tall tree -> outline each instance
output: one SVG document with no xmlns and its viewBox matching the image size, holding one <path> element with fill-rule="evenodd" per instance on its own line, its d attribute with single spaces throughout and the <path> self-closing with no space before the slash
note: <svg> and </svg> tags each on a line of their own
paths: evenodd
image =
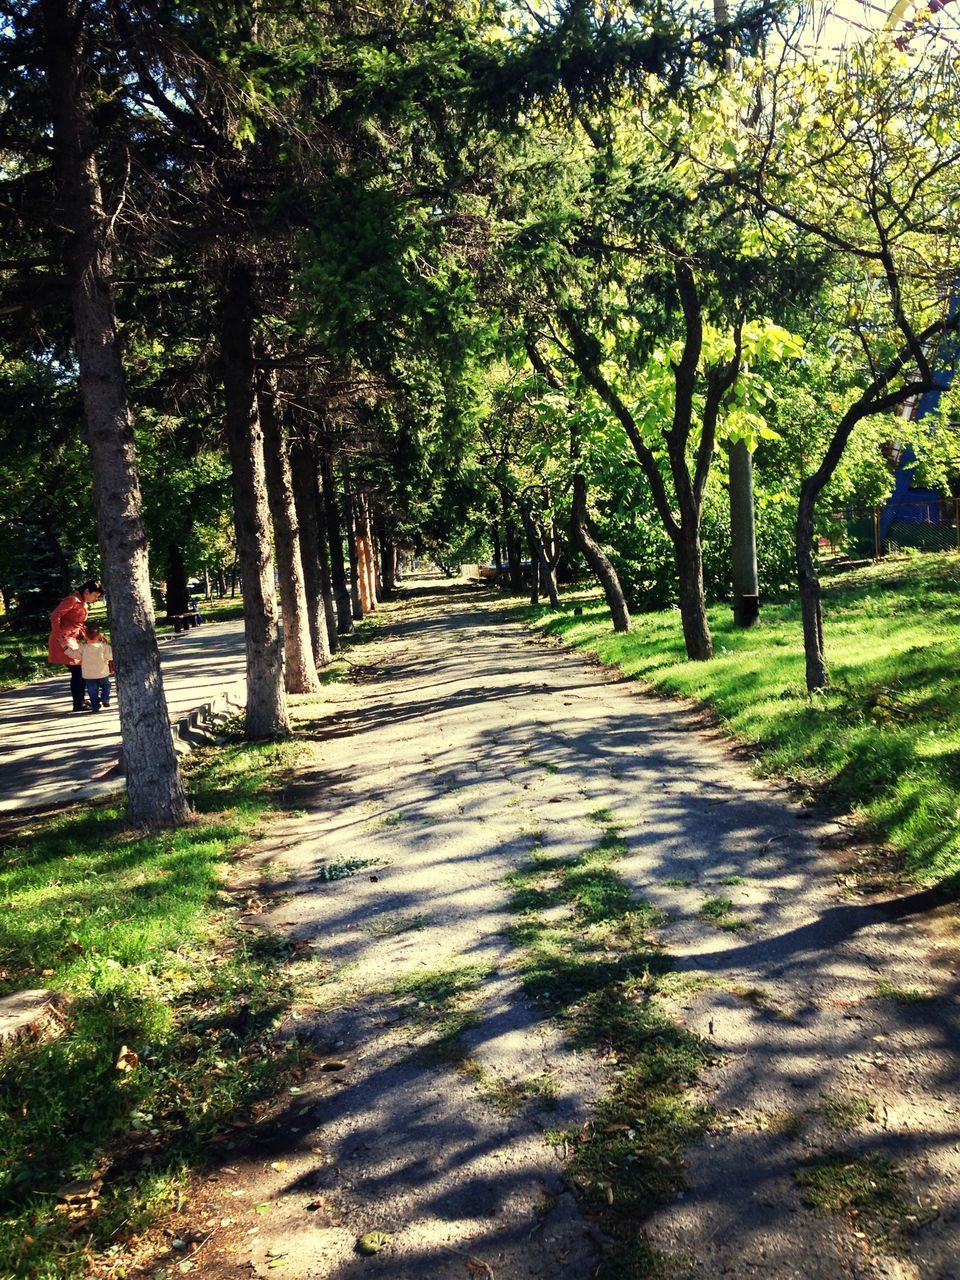
<svg viewBox="0 0 960 1280">
<path fill-rule="evenodd" d="M 183 822 L 190 814 L 179 772 L 161 675 L 149 581 L 148 561 L 132 427 L 119 348 L 112 287 L 111 220 L 103 204 L 97 157 L 98 140 L 87 81 L 90 53 L 85 37 L 90 8 L 76 0 L 43 0 L 38 7 L 49 98 L 60 224 L 66 231 L 63 259 L 71 294 L 81 391 L 86 419 L 104 584 L 110 601 L 112 637 L 118 672 L 118 697 L 131 821 L 167 826 Z"/>
</svg>

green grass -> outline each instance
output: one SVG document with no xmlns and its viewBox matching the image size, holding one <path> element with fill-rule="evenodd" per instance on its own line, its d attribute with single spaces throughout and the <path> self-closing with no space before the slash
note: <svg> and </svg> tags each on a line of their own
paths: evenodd
<svg viewBox="0 0 960 1280">
<path fill-rule="evenodd" d="M 904 1253 L 907 1235 L 936 1215 L 933 1211 L 911 1203 L 906 1194 L 906 1180 L 902 1169 L 886 1158 L 873 1154 L 863 1155 L 851 1152 L 833 1152 L 817 1158 L 794 1174 L 802 1190 L 802 1201 L 820 1215 L 843 1214 L 849 1218 L 853 1226 L 865 1236 L 871 1247 L 895 1253 Z"/>
<path fill-rule="evenodd" d="M 492 965 L 474 962 L 470 964 L 454 964 L 404 975 L 393 984 L 391 992 L 401 1003 L 402 1011 L 412 1018 L 426 1038 L 413 1051 L 410 1058 L 419 1064 L 433 1066 L 461 1064 L 467 1055 L 461 1038 L 464 1032 L 476 1025 L 479 1020 L 474 1008 L 476 998 L 484 982 L 492 972 Z"/>
<path fill-rule="evenodd" d="M 875 1102 L 867 1095 L 838 1096 L 824 1091 L 821 1095 L 819 1110 L 826 1124 L 833 1129 L 840 1131 L 850 1131 L 858 1128 L 867 1121 L 876 1118 Z"/>
<path fill-rule="evenodd" d="M 197 819 L 183 829 L 146 834 L 125 828 L 120 802 L 85 807 L 26 829 L 4 841 L 0 863 L 0 991 L 46 986 L 65 994 L 70 1006 L 63 1034 L 20 1044 L 0 1055 L 0 1276 L 66 1280 L 88 1274 L 88 1257 L 125 1242 L 170 1211 L 184 1191 L 189 1169 L 202 1160 L 205 1148 L 224 1139 L 227 1123 L 273 1092 L 297 1058 L 297 1050 L 272 1047 L 268 1034 L 294 995 L 285 944 L 270 935 L 246 932 L 237 923 L 257 889 L 231 885 L 229 874 L 241 845 L 257 836 L 275 810 L 282 778 L 302 747 L 295 741 L 279 744 L 239 744 L 194 754 L 184 765 Z M 98 1194 L 75 1203 L 60 1202 L 57 1190 L 76 1179 L 92 1180 Z M 131 1051 L 126 1070 L 116 1067 L 123 1046 Z"/>
<path fill-rule="evenodd" d="M 702 903 L 699 913 L 702 919 L 720 929 L 726 931 L 735 931 L 750 928 L 749 922 L 741 918 L 732 915 L 733 903 L 731 899 L 724 897 L 712 897 Z"/>
<path fill-rule="evenodd" d="M 625 1278 L 668 1274 L 668 1260 L 650 1250 L 642 1235 L 643 1218 L 655 1205 L 683 1188 L 683 1149 L 704 1133 L 710 1114 L 690 1098 L 690 1090 L 711 1053 L 698 1038 L 672 1023 L 661 997 L 673 993 L 669 964 L 648 933 L 664 920 L 663 914 L 634 896 L 614 868 L 627 847 L 617 827 L 610 824 L 597 844 L 573 859 L 535 851 L 527 864 L 506 877 L 516 921 L 508 934 L 521 951 L 517 972 L 534 1007 L 559 1022 L 575 1046 L 596 1051 L 615 1064 L 614 1084 L 583 1129 L 554 1133 L 551 1140 L 563 1149 L 567 1174 L 588 1214 L 616 1242 L 599 1275 Z"/>
<path fill-rule="evenodd" d="M 480 1097 L 502 1115 L 516 1115 L 533 1102 L 541 1111 L 550 1111 L 556 1107 L 557 1083 L 553 1077 L 546 1073 L 517 1081 L 509 1081 L 488 1072 L 474 1059 L 468 1059 L 459 1065 L 460 1072 L 475 1083 Z"/>
<path fill-rule="evenodd" d="M 874 836 L 901 851 L 905 871 L 923 884 L 960 879 L 960 702 L 955 693 L 960 651 L 960 556 L 950 553 L 884 562 L 824 579 L 825 637 L 833 684 L 829 690 L 811 697 L 805 690 L 799 609 L 795 603 L 764 605 L 761 622 L 751 630 L 734 629 L 728 607 L 720 605 L 709 610 L 716 655 L 710 663 L 685 661 L 677 611 L 634 615 L 632 633 L 615 635 L 602 602 L 581 600 L 583 615 L 574 616 L 571 601 L 558 613 L 527 609 L 523 616 L 541 628 L 591 652 L 659 691 L 708 704 L 732 733 L 751 746 L 761 771 L 786 778 L 819 794 L 838 810 L 856 813 Z"/>
<path fill-rule="evenodd" d="M 932 998 L 929 993 L 915 988 L 902 988 L 881 979 L 875 983 L 874 989 L 869 998 L 880 999 L 888 999 L 900 1005 L 910 1005 L 924 1003 Z"/>
</svg>

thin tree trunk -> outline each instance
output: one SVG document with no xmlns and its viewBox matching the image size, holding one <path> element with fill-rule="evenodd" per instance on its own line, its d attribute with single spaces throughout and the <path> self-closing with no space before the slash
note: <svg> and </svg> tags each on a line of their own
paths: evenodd
<svg viewBox="0 0 960 1280">
<path fill-rule="evenodd" d="M 753 456 L 743 441 L 735 441 L 729 447 L 729 482 L 733 613 L 735 626 L 748 627 L 754 624 L 759 616 L 758 569 L 757 564 L 755 508 L 753 480 Z"/>
<path fill-rule="evenodd" d="M 529 504 L 521 504 L 521 514 L 531 552 L 531 575 L 535 584 L 539 581 L 548 596 L 552 608 L 557 608 L 559 604 L 555 575 L 540 531 L 534 518 Z M 539 586 L 535 586 L 538 598 L 530 602 L 535 604 L 539 602 Z"/>
<path fill-rule="evenodd" d="M 589 566 L 600 582 L 611 614 L 614 630 L 618 632 L 629 632 L 631 627 L 629 611 L 619 578 L 613 565 L 603 550 L 590 533 L 588 525 L 585 476 L 578 472 L 573 478 L 573 492 L 571 530 L 573 541 L 583 554 Z"/>
<path fill-rule="evenodd" d="M 535 606 L 540 604 L 540 559 L 537 549 L 532 517 L 527 507 L 521 505 L 521 517 L 526 535 L 530 554 L 531 566 L 531 581 L 530 604 Z"/>
<path fill-rule="evenodd" d="M 493 547 L 495 574 L 495 582 L 499 577 L 501 568 L 502 556 L 502 547 L 500 538 L 499 525 L 494 521 L 491 527 Z"/>
<path fill-rule="evenodd" d="M 347 583 L 344 559 L 344 535 L 338 508 L 333 468 L 330 455 L 326 448 L 320 448 L 320 473 L 328 547 L 330 555 L 330 569 L 337 610 L 338 630 L 341 635 L 350 634 L 353 628 L 351 593 Z"/>
<path fill-rule="evenodd" d="M 379 558 L 382 593 L 383 598 L 391 598 L 395 590 L 393 545 L 387 538 L 382 526 L 377 530 L 377 545 Z"/>
<path fill-rule="evenodd" d="M 318 668 L 326 666 L 340 646 L 327 551 L 325 522 L 318 480 L 318 469 L 313 443 L 301 432 L 294 444 L 291 456 L 294 491 L 300 529 L 301 558 L 304 570 L 309 622 L 315 663 Z"/>
<path fill-rule="evenodd" d="M 338 628 L 338 621 L 326 543 L 321 535 L 318 542 L 318 546 L 324 619 L 327 633 L 328 648 L 331 654 L 338 652 L 341 646 Z M 320 499 L 319 490 L 317 492 L 318 509 Z"/>
<path fill-rule="evenodd" d="M 505 513 L 505 531 L 509 584 L 512 591 L 518 592 L 523 590 L 522 558 L 519 533 L 515 524 Z"/>
<path fill-rule="evenodd" d="M 283 644 L 274 589 L 274 572 L 262 431 L 257 406 L 252 345 L 253 267 L 234 258 L 225 266 L 220 321 L 220 345 L 226 414 L 226 431 L 232 470 L 237 553 L 242 577 L 247 666 L 246 736 L 252 740 L 289 734 L 290 722 L 284 684 Z"/>
<path fill-rule="evenodd" d="M 274 371 L 261 371 L 258 393 L 258 405 L 263 434 L 268 497 L 273 526 L 277 561 L 277 571 L 283 628 L 285 687 L 288 694 L 314 693 L 319 687 L 309 618 L 304 569 L 300 541 L 300 524 L 297 515 L 288 445 L 277 408 L 277 385 Z"/>
<path fill-rule="evenodd" d="M 348 472 L 344 466 L 343 472 L 344 492 L 344 508 L 351 575 L 350 591 L 353 619 L 359 621 L 363 619 L 366 611 L 364 607 L 363 592 L 365 586 L 359 550 L 354 498 L 351 490 Z"/>
<path fill-rule="evenodd" d="M 365 588 L 365 604 L 369 612 L 376 611 L 379 593 L 376 578 L 375 558 L 370 529 L 369 505 L 366 496 L 361 494 L 355 498 L 355 517 L 357 522 L 358 544 Z"/>
<path fill-rule="evenodd" d="M 692 660 L 707 660 L 713 657 L 712 640 L 706 615 L 702 557 L 699 529 L 683 523 L 675 549 L 679 583 L 679 600 L 681 619 L 687 657 Z"/>
<path fill-rule="evenodd" d="M 829 675 L 825 660 L 822 611 L 819 582 L 814 556 L 814 515 L 816 492 L 808 479 L 801 486 L 796 529 L 796 553 L 805 657 L 806 683 L 809 691 L 825 688 L 829 685 Z"/>
<path fill-rule="evenodd" d="M 369 497 L 364 502 L 366 536 L 369 553 L 372 591 L 375 603 L 379 603 L 383 597 L 383 583 L 380 558 L 378 551 L 378 540 L 375 533 L 375 522 Z"/>
<path fill-rule="evenodd" d="M 308 621 L 315 664 L 319 669 L 330 661 L 330 649 L 325 616 L 320 561 L 320 543 L 318 516 L 314 499 L 315 485 L 312 479 L 313 457 L 309 443 L 301 437 L 295 441 L 291 450 L 291 466 L 294 496 L 300 533 L 300 546 L 307 606 Z"/>
<path fill-rule="evenodd" d="M 112 286 L 108 220 L 103 207 L 90 110 L 83 90 L 83 7 L 75 0 L 44 0 L 41 10 L 53 120 L 53 159 L 59 194 L 59 223 L 68 229 L 64 263 L 71 293 L 81 391 L 86 422 L 104 586 L 109 597 L 130 821 L 148 825 L 183 824 L 190 812 L 181 780 L 163 688 L 149 580 L 148 556 L 133 433 L 118 342 Z"/>
</svg>

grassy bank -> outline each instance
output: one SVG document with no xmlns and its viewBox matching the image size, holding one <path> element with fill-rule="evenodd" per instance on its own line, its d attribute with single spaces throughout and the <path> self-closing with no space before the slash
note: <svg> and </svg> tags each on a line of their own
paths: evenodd
<svg viewBox="0 0 960 1280">
<path fill-rule="evenodd" d="M 256 840 L 284 808 L 287 779 L 310 755 L 313 730 L 307 718 L 297 736 L 281 743 L 246 743 L 239 739 L 193 754 L 182 764 L 196 819 L 180 830 L 147 833 L 126 829 L 121 801 L 84 806 L 44 820 L 7 821 L 0 829 L 0 994 L 44 987 L 66 998 L 62 1029 L 7 1047 L 0 1055 L 0 1280 L 73 1280 L 82 1276 L 122 1276 L 151 1231 L 183 1202 L 192 1170 L 229 1151 L 250 1115 L 271 1099 L 300 1063 L 300 1049 L 275 1043 L 272 1031 L 297 993 L 321 979 L 311 959 L 298 956 L 286 942 L 256 927 L 270 883 L 245 861 Z M 326 682 L 344 677 L 348 660 L 338 660 L 325 672 Z M 310 717 L 314 699 L 303 699 L 299 715 Z"/>
<path fill-rule="evenodd" d="M 709 610 L 717 657 L 709 663 L 688 663 L 684 657 L 679 617 L 675 610 L 635 615 L 630 635 L 613 634 L 605 606 L 595 598 L 565 602 L 561 612 L 527 609 L 525 619 L 665 694 L 695 699 L 709 706 L 731 732 L 752 748 L 760 769 L 810 788 L 839 810 L 854 813 L 874 836 L 902 853 L 905 871 L 922 883 L 960 882 L 960 700 L 957 696 L 960 651 L 960 556 L 949 554 L 883 562 L 824 580 L 825 643 L 834 685 L 814 697 L 805 691 L 799 608 L 794 604 L 764 606 L 761 623 L 747 632 L 734 629 L 726 605 Z M 574 604 L 582 605 L 582 616 L 573 615 Z"/>
</svg>

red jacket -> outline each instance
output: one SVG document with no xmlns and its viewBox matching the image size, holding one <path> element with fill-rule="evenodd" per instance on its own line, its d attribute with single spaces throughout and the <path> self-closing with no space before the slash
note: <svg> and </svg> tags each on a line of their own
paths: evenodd
<svg viewBox="0 0 960 1280">
<path fill-rule="evenodd" d="M 50 616 L 51 630 L 48 642 L 48 663 L 59 664 L 74 666 L 81 664 L 79 647 L 69 648 L 70 643 L 76 644 L 78 638 L 82 632 L 88 613 L 88 609 L 79 593 L 73 593 L 60 602 Z"/>
</svg>

